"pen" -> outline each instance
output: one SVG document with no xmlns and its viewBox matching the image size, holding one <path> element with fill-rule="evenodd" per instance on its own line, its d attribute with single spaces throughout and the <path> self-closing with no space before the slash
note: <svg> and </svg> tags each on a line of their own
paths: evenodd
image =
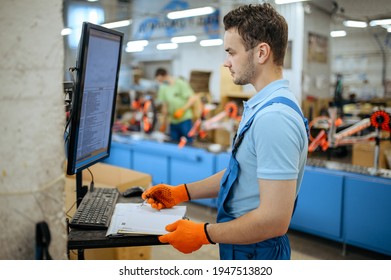
<svg viewBox="0 0 391 280">
<path fill-rule="evenodd" d="M 148 197 L 141 203 L 140 207 L 146 206 L 148 203 Z"/>
</svg>

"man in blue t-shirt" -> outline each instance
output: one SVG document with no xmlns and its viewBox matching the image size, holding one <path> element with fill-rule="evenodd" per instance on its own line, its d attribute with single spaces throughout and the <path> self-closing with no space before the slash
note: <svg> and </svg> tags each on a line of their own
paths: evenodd
<svg viewBox="0 0 391 280">
<path fill-rule="evenodd" d="M 308 149 L 308 126 L 293 93 L 289 89 L 288 81 L 283 79 L 283 64 L 288 38 L 288 27 L 284 18 L 268 3 L 254 5 L 243 5 L 229 12 L 224 18 L 225 33 L 224 38 L 224 45 L 227 55 L 224 65 L 230 70 L 234 83 L 239 85 L 252 84 L 258 93 L 244 103 L 244 112 L 232 148 L 230 162 L 226 169 L 206 179 L 177 186 L 161 184 L 154 186 L 143 193 L 143 197 L 157 209 L 167 208 L 191 199 L 209 198 L 218 197 L 217 204 L 218 210 L 216 224 L 198 223 L 187 220 L 180 220 L 167 226 L 168 234 L 158 237 L 161 242 L 170 244 L 183 253 L 191 253 L 206 244 L 220 243 L 220 259 L 290 259 L 291 251 L 287 233 L 302 180 Z"/>
</svg>

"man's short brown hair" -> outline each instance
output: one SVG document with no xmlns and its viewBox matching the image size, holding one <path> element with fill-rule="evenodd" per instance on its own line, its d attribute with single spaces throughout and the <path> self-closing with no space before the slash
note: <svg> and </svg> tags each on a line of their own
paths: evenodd
<svg viewBox="0 0 391 280">
<path fill-rule="evenodd" d="M 155 73 L 155 77 L 162 76 L 166 76 L 168 73 L 166 69 L 162 68 L 158 68 Z"/>
<path fill-rule="evenodd" d="M 226 30 L 233 28 L 237 28 L 238 33 L 241 37 L 246 50 L 250 50 L 262 42 L 267 43 L 270 47 L 273 53 L 274 63 L 283 66 L 284 58 L 287 46 L 288 36 L 288 26 L 285 18 L 278 13 L 269 3 L 253 5 L 255 4 L 243 5 L 231 11 L 225 15 L 223 20 L 225 29 Z"/>
</svg>

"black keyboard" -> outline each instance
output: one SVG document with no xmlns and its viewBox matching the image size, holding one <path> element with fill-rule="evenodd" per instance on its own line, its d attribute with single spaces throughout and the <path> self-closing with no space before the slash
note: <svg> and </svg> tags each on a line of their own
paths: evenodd
<svg viewBox="0 0 391 280">
<path fill-rule="evenodd" d="M 119 191 L 115 188 L 94 188 L 93 192 L 88 191 L 82 200 L 73 217 L 69 224 L 70 228 L 85 229 L 99 230 L 102 229 L 108 229 L 113 212 L 117 201 L 119 196 Z"/>
</svg>

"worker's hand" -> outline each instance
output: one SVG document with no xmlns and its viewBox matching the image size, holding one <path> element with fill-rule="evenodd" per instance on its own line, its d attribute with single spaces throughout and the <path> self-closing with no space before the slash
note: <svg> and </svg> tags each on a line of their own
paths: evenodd
<svg viewBox="0 0 391 280">
<path fill-rule="evenodd" d="M 173 118 L 179 119 L 184 115 L 185 111 L 186 110 L 179 108 L 181 109 L 178 109 L 175 111 L 173 116 L 175 117 Z"/>
<path fill-rule="evenodd" d="M 179 251 L 183 253 L 188 254 L 197 250 L 203 245 L 212 243 L 207 236 L 207 228 L 206 230 L 207 223 L 197 223 L 187 220 L 179 220 L 175 222 L 166 226 L 166 230 L 170 232 L 170 233 L 160 236 L 159 237 L 159 241 L 162 243 L 168 243 L 170 244 Z"/>
<path fill-rule="evenodd" d="M 183 184 L 176 186 L 172 186 L 165 184 L 159 184 L 147 190 L 142 194 L 142 199 L 147 199 L 148 203 L 150 203 L 152 207 L 159 210 L 165 208 L 170 208 L 182 202 L 190 200 L 190 196 L 189 196 L 187 188 L 185 184 Z"/>
</svg>

